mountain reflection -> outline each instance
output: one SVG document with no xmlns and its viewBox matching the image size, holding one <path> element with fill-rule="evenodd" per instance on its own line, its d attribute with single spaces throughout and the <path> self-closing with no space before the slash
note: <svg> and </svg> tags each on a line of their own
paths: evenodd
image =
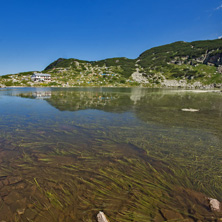
<svg viewBox="0 0 222 222">
<path fill-rule="evenodd" d="M 161 124 L 166 124 L 172 126 L 200 127 L 217 131 L 221 130 L 220 124 L 222 116 L 222 98 L 221 94 L 209 93 L 195 93 L 183 91 L 150 89 L 140 88 L 85 88 L 63 89 L 54 89 L 46 88 L 48 89 L 40 88 L 42 89 L 37 89 L 27 92 L 18 93 L 17 96 L 35 99 L 43 99 L 49 103 L 52 106 L 61 111 L 75 111 L 89 109 L 95 109 L 110 112 L 122 113 L 123 112 L 132 112 L 141 120 L 145 122 L 153 122 Z M 182 111 L 183 108 L 193 108 L 201 111 L 195 113 L 185 112 Z"/>
</svg>

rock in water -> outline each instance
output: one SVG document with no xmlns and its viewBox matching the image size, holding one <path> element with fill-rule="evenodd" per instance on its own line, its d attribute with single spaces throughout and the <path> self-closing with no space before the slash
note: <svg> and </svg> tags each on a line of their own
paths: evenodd
<svg viewBox="0 0 222 222">
<path fill-rule="evenodd" d="M 209 201 L 210 207 L 212 211 L 220 211 L 220 203 L 217 199 L 209 198 L 208 197 Z"/>
<path fill-rule="evenodd" d="M 101 211 L 99 211 L 99 213 L 97 215 L 98 222 L 109 222 L 106 217 L 104 213 Z"/>
<path fill-rule="evenodd" d="M 185 108 L 183 108 L 182 111 L 189 112 L 198 112 L 199 110 L 199 109 Z"/>
</svg>

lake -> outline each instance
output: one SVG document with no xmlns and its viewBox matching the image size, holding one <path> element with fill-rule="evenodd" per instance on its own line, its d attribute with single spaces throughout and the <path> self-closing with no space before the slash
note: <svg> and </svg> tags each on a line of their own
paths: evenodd
<svg viewBox="0 0 222 222">
<path fill-rule="evenodd" d="M 138 222 L 157 221 L 215 221 L 222 216 L 220 212 L 212 212 L 209 206 L 209 197 L 222 201 L 222 94 L 213 92 L 196 92 L 181 90 L 174 90 L 135 88 L 13 88 L 0 90 L 0 221 L 39 221 L 44 222 L 59 221 L 78 221 L 91 222 L 96 221 L 96 216 L 99 211 L 103 211 L 111 222 L 124 222 L 133 221 Z M 195 112 L 189 112 L 190 108 L 198 110 Z M 188 109 L 187 113 L 181 109 Z"/>
</svg>

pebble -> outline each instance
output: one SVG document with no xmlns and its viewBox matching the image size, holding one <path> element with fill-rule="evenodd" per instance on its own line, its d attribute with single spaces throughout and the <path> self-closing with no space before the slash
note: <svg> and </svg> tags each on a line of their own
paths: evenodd
<svg viewBox="0 0 222 222">
<path fill-rule="evenodd" d="M 220 203 L 217 199 L 209 198 L 208 198 L 211 210 L 214 211 L 220 211 Z"/>
<path fill-rule="evenodd" d="M 108 222 L 108 221 L 105 215 L 102 211 L 99 211 L 98 215 L 97 213 L 97 218 L 98 222 Z"/>
<path fill-rule="evenodd" d="M 17 209 L 17 213 L 20 215 L 24 214 L 25 212 L 25 208 L 21 208 L 23 209 Z"/>
<path fill-rule="evenodd" d="M 185 108 L 181 109 L 182 111 L 191 112 L 198 112 L 200 110 L 198 109 L 188 108 Z"/>
</svg>

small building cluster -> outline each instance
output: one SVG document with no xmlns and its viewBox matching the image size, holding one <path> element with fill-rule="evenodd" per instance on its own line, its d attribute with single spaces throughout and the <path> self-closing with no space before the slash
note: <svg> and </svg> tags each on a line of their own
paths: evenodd
<svg viewBox="0 0 222 222">
<path fill-rule="evenodd" d="M 38 82 L 51 81 L 51 75 L 49 74 L 39 73 L 35 73 L 31 76 L 31 80 L 34 81 Z"/>
</svg>

